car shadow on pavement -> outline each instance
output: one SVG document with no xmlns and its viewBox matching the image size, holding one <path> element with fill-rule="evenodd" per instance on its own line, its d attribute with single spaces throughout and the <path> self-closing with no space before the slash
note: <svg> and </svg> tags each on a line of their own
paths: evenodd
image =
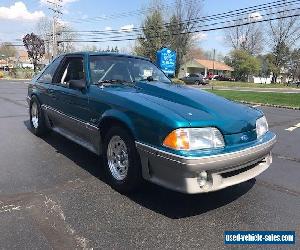
<svg viewBox="0 0 300 250">
<path fill-rule="evenodd" d="M 72 161 L 77 165 L 99 179 L 104 180 L 103 170 L 101 172 L 101 163 L 100 159 L 97 155 L 93 153 L 81 146 L 64 137 L 59 134 L 54 132 L 50 132 L 50 134 L 41 137 L 41 139 L 54 148 L 56 152 L 63 155 Z M 30 123 L 28 120 L 23 123 L 32 134 L 32 131 L 30 127 Z"/>
<path fill-rule="evenodd" d="M 215 192 L 203 194 L 184 194 L 169 190 L 151 183 L 145 182 L 143 184 L 137 192 L 132 193 L 125 195 L 134 202 L 144 207 L 169 218 L 176 219 L 199 215 L 226 205 L 234 201 L 248 192 L 255 185 L 255 178 L 246 182 Z M 99 157 L 77 144 L 54 132 L 42 139 L 54 148 L 55 148 L 57 152 L 64 155 L 80 167 L 99 179 L 100 180 L 106 183 L 106 180 L 101 165 L 101 161 Z M 25 121 L 24 124 L 30 130 L 29 121 Z"/>
<path fill-rule="evenodd" d="M 226 205 L 232 202 L 247 193 L 252 188 L 255 183 L 255 178 L 244 183 L 215 192 L 199 194 L 184 194 L 169 190 L 150 183 L 143 185 L 141 190 L 137 193 L 128 195 L 128 197 L 140 205 L 165 216 L 174 219 L 178 219 L 202 214 Z"/>
</svg>

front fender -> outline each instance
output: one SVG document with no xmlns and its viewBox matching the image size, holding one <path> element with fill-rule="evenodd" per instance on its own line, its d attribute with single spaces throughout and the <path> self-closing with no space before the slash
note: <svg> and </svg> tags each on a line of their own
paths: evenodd
<svg viewBox="0 0 300 250">
<path fill-rule="evenodd" d="M 100 119 L 99 126 L 100 129 L 101 127 L 101 126 L 107 119 L 111 119 L 116 120 L 124 124 L 130 131 L 136 140 L 137 136 L 136 129 L 130 117 L 125 113 L 121 111 L 114 109 L 109 109 L 103 113 Z"/>
</svg>

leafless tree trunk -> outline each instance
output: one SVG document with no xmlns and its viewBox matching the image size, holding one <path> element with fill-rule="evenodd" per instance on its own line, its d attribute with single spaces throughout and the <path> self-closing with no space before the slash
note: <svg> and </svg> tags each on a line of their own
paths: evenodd
<svg viewBox="0 0 300 250">
<path fill-rule="evenodd" d="M 243 18 L 239 18 L 242 19 L 235 22 L 236 27 L 230 28 L 225 30 L 225 41 L 227 45 L 234 49 L 244 50 L 253 55 L 259 54 L 263 49 L 264 39 L 262 29 L 263 31 L 262 23 L 255 23 L 255 19 L 246 16 Z M 242 25 L 243 23 L 249 23 L 250 20 L 250 24 Z"/>
<path fill-rule="evenodd" d="M 268 43 L 272 49 L 272 53 L 274 58 L 274 63 L 275 69 L 273 73 L 273 77 L 272 82 L 276 83 L 277 78 L 281 71 L 283 69 L 287 66 L 288 60 L 288 54 L 292 49 L 300 38 L 300 21 L 299 16 L 295 16 L 286 18 L 283 17 L 294 15 L 292 14 L 299 14 L 299 9 L 297 12 L 286 9 L 280 9 L 275 11 L 278 12 L 272 16 L 279 19 L 270 21 L 269 20 L 268 37 Z"/>
<path fill-rule="evenodd" d="M 58 47 L 58 54 L 62 53 L 71 52 L 75 50 L 73 41 L 77 36 L 78 35 L 74 32 L 69 32 L 73 30 L 72 29 L 72 28 L 68 26 L 59 24 L 57 27 L 57 40 L 60 41 Z M 45 48 L 47 55 L 47 57 L 52 58 L 50 57 L 52 46 L 52 20 L 46 17 L 40 19 L 36 26 L 37 33 L 45 42 Z"/>
<path fill-rule="evenodd" d="M 75 50 L 74 42 L 73 42 L 76 38 L 77 37 L 77 33 L 73 31 L 71 27 L 64 25 L 62 25 L 58 27 L 58 41 L 60 41 L 59 43 L 58 50 L 58 54 L 72 52 Z"/>
<path fill-rule="evenodd" d="M 194 0 L 190 1 L 184 0 L 176 0 L 175 5 L 175 9 L 173 15 L 171 16 L 169 25 L 167 27 L 169 35 L 169 39 L 170 47 L 177 52 L 177 58 L 176 71 L 177 75 L 181 64 L 182 65 L 184 63 L 186 54 L 187 54 L 190 48 L 194 43 L 194 34 L 190 32 L 197 30 L 197 26 L 199 25 L 199 20 L 196 18 L 199 18 L 202 10 L 202 6 L 199 2 Z"/>
<path fill-rule="evenodd" d="M 51 53 L 52 29 L 52 22 L 49 18 L 45 17 L 44 17 L 40 19 L 36 25 L 36 33 L 44 40 L 45 50 L 46 53 L 45 56 L 48 61 L 50 61 L 51 57 Z"/>
</svg>

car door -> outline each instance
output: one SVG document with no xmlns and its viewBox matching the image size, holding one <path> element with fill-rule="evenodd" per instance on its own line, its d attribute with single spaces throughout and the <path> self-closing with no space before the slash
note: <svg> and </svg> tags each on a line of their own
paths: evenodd
<svg viewBox="0 0 300 250">
<path fill-rule="evenodd" d="M 89 107 L 89 97 L 88 95 L 89 89 L 87 85 L 85 89 L 79 89 L 71 88 L 69 84 L 71 80 L 84 80 L 86 83 L 85 70 L 85 57 L 79 54 L 77 55 L 72 55 L 65 56 L 60 68 L 56 74 L 55 78 L 55 82 L 52 86 L 52 93 L 55 99 L 53 102 L 52 109 L 49 113 L 51 113 L 51 118 L 53 125 L 53 129 L 67 137 L 88 148 L 93 151 L 96 151 L 92 142 L 96 128 L 90 125 L 91 113 Z"/>
<path fill-rule="evenodd" d="M 61 56 L 55 59 L 47 66 L 45 68 L 42 72 L 40 76 L 37 80 L 37 84 L 33 86 L 38 89 L 37 90 L 39 93 L 39 100 L 42 106 L 52 106 L 55 97 L 53 94 L 52 88 L 52 84 L 55 73 L 57 70 L 61 62 L 63 57 Z"/>
</svg>

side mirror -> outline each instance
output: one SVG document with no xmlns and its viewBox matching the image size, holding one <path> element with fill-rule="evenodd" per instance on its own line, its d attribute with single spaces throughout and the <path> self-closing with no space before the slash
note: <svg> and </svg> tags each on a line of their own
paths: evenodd
<svg viewBox="0 0 300 250">
<path fill-rule="evenodd" d="M 86 85 L 86 81 L 83 79 L 79 80 L 70 80 L 69 83 L 69 87 L 75 89 L 81 90 L 85 89 Z"/>
<path fill-rule="evenodd" d="M 151 76 L 149 76 L 145 79 L 147 79 L 147 81 L 154 81 L 153 77 Z"/>
</svg>

